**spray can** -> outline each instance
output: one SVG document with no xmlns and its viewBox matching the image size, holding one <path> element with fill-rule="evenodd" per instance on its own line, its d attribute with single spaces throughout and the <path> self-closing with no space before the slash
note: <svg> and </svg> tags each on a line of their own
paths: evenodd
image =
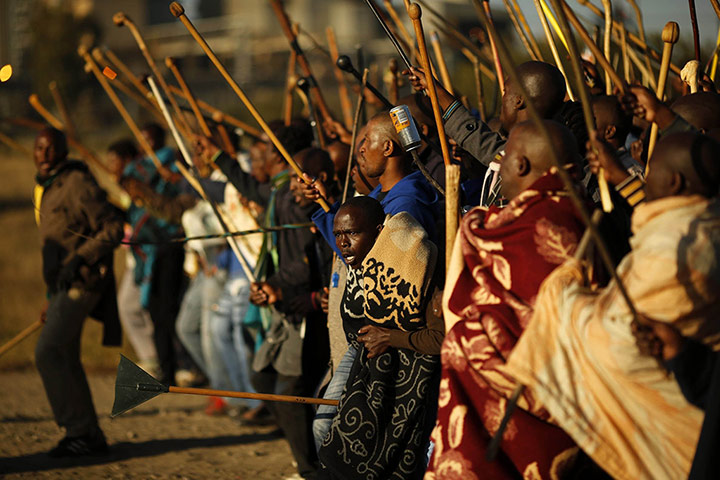
<svg viewBox="0 0 720 480">
<path fill-rule="evenodd" d="M 417 128 L 407 105 L 398 105 L 390 110 L 390 115 L 402 146 L 406 152 L 408 152 L 417 149 L 421 146 L 421 140 Z"/>
</svg>

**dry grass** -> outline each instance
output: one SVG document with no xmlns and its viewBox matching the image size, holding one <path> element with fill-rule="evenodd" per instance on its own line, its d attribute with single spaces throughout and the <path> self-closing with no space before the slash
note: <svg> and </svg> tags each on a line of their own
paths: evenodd
<svg viewBox="0 0 720 480">
<path fill-rule="evenodd" d="M 31 199 L 35 172 L 32 160 L 0 149 L 0 274 L 0 346 L 4 344 L 37 319 L 45 301 L 45 288 L 42 275 L 39 238 L 35 224 Z M 99 322 L 87 321 L 83 334 L 82 356 L 84 365 L 90 369 L 115 369 L 120 351 L 132 359 L 134 353 L 125 340 L 123 349 L 101 347 L 102 327 Z M 34 366 L 34 348 L 37 337 L 37 331 L 0 358 L 0 370 Z"/>
</svg>

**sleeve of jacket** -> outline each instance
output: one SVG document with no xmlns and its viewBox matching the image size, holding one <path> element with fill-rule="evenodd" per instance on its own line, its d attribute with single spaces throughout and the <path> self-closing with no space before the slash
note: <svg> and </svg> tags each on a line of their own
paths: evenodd
<svg viewBox="0 0 720 480">
<path fill-rule="evenodd" d="M 74 196 L 78 210 L 82 213 L 88 224 L 89 238 L 78 247 L 75 253 L 83 258 L 88 265 L 92 265 L 96 263 L 104 256 L 113 251 L 123 237 L 123 218 L 120 212 L 107 201 L 106 194 L 99 186 L 90 173 L 78 173 L 75 177 L 77 181 L 76 195 Z"/>
<path fill-rule="evenodd" d="M 446 133 L 451 137 L 465 150 L 480 162 L 487 166 L 494 158 L 499 151 L 504 148 L 506 139 L 496 132 L 492 131 L 485 123 L 477 119 L 463 106 L 458 102 L 451 105 L 446 111 L 443 117 Z"/>
<path fill-rule="evenodd" d="M 315 211 L 312 216 L 311 219 L 325 240 L 334 252 L 342 259 L 343 257 L 336 244 L 333 232 L 335 213 L 336 215 L 340 202 L 337 202 L 331 206 L 328 212 L 326 212 L 320 208 Z"/>
<path fill-rule="evenodd" d="M 269 186 L 261 184 L 253 177 L 249 174 L 243 171 L 238 161 L 230 156 L 226 153 L 221 151 L 218 156 L 214 159 L 214 162 L 226 176 L 228 180 L 244 197 L 261 205 L 265 205 L 269 198 Z"/>
</svg>

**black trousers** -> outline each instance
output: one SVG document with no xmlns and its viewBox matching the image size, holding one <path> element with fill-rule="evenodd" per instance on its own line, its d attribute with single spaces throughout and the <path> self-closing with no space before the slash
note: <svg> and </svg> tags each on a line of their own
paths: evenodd
<svg viewBox="0 0 720 480">
<path fill-rule="evenodd" d="M 160 381 L 168 385 L 174 384 L 177 363 L 175 322 L 178 314 L 185 281 L 183 269 L 184 255 L 184 250 L 181 244 L 171 244 L 159 246 L 153 268 L 152 283 L 148 308 L 154 327 L 154 339 L 158 356 L 159 365 L 162 375 Z"/>
</svg>

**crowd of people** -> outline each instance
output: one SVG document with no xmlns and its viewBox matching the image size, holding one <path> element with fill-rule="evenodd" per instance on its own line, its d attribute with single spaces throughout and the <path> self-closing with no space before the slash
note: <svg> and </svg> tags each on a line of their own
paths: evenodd
<svg viewBox="0 0 720 480">
<path fill-rule="evenodd" d="M 34 152 L 37 174 L 35 201 L 48 294 L 47 319 L 36 349 L 36 360 L 56 421 L 67 432 L 50 456 L 100 455 L 107 450 L 80 361 L 80 332 L 89 314 L 105 322 L 105 343 L 118 345 L 121 324 L 141 366 L 165 384 L 208 384 L 210 388 L 337 400 L 337 405 L 209 398 L 207 413 L 228 412 L 245 426 L 275 422 L 289 444 L 299 478 L 375 479 L 586 478 L 710 478 L 720 473 L 719 447 L 720 337 L 720 96 L 709 81 L 698 94 L 677 92 L 665 103 L 644 86 L 632 86 L 616 96 L 595 94 L 591 101 L 596 130 L 588 138 L 579 103 L 568 99 L 566 78 L 554 64 L 531 61 L 514 66 L 519 84 L 506 78 L 498 117 L 484 122 L 477 111 L 436 82 L 444 129 L 452 146 L 452 163 L 461 166 L 461 216 L 452 251 L 446 251 L 445 193 L 445 169 L 424 71 L 415 67 L 404 72 L 414 91 L 397 103 L 407 105 L 424 137 L 417 159 L 426 167 L 422 173 L 402 144 L 389 111 L 378 108 L 358 130 L 356 145 L 344 125 L 334 121 L 276 120 L 245 149 L 214 136 L 192 135 L 192 169 L 204 195 L 178 169 L 179 153 L 165 145 L 165 126 L 150 123 L 141 130 L 160 162 L 156 163 L 127 138 L 110 145 L 106 159 L 121 194 L 106 195 L 83 163 L 69 160 L 65 134 L 49 126 L 36 137 Z M 599 174 L 608 183 L 614 211 L 603 215 L 593 236 L 579 207 L 590 213 L 601 206 Z M 126 266 L 116 295 L 112 256 L 123 237 Z M 222 234 L 225 229 L 263 231 L 230 239 Z M 649 156 L 651 124 L 659 128 L 659 140 Z M 303 173 L 290 169 L 276 139 Z M 530 107 L 542 118 L 533 122 Z"/>
</svg>

